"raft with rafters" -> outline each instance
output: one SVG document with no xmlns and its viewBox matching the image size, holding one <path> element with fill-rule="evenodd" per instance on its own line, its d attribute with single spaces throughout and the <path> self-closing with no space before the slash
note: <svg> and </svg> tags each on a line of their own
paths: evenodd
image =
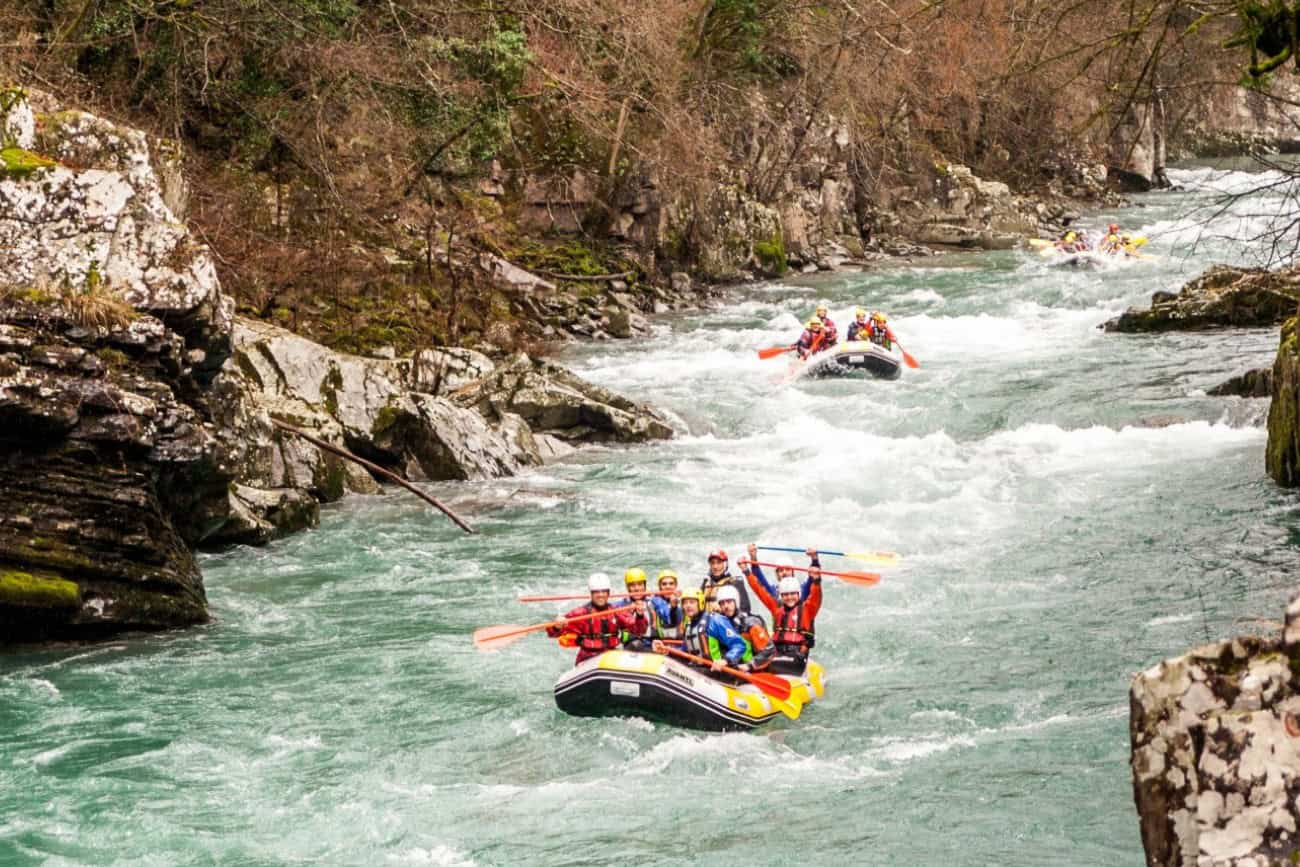
<svg viewBox="0 0 1300 867">
<path fill-rule="evenodd" d="M 560 710 L 575 716 L 635 716 L 682 727 L 710 731 L 732 731 L 752 729 L 783 715 L 773 702 L 754 685 L 725 683 L 683 663 L 659 654 L 612 650 L 585 661 L 562 675 L 554 685 L 555 701 Z M 824 695 L 824 671 L 818 663 L 810 661 L 803 676 L 781 675 L 791 683 L 791 700 L 807 704 Z"/>
<path fill-rule="evenodd" d="M 805 361 L 793 362 L 803 367 L 797 372 L 799 376 L 816 378 L 851 375 L 865 373 L 874 378 L 892 380 L 899 378 L 902 364 L 902 357 L 896 346 L 889 349 L 868 341 L 843 342 L 833 348 L 814 355 Z"/>
</svg>

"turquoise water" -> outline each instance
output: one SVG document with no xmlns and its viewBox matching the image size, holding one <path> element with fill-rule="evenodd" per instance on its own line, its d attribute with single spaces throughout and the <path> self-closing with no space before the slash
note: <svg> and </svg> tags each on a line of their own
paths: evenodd
<svg viewBox="0 0 1300 867">
<path fill-rule="evenodd" d="M 662 321 L 649 341 L 577 347 L 566 360 L 586 376 L 668 409 L 686 433 L 667 445 L 586 449 L 573 460 L 515 479 L 434 488 L 484 531 L 471 539 L 404 493 L 352 498 L 326 510 L 321 527 L 262 549 L 239 548 L 202 558 L 215 622 L 190 632 L 0 656 L 0 864 L 521 864 L 711 863 L 1137 865 L 1143 863 L 1128 774 L 1127 685 L 1132 673 L 1208 639 L 1274 627 L 1300 560 L 1300 509 L 1263 475 L 1265 401 L 1205 397 L 1203 390 L 1240 371 L 1272 362 L 1274 330 L 1147 337 L 1104 335 L 1094 326 L 1157 289 L 1174 290 L 1210 262 L 1241 259 L 1246 250 L 1212 235 L 1250 235 L 1252 203 L 1198 227 L 1207 184 L 1240 188 L 1245 174 L 1175 173 L 1192 191 L 1150 195 L 1115 216 L 1151 237 L 1153 258 L 1096 271 L 1054 270 L 1028 252 L 939 257 L 896 270 L 745 288 L 717 310 Z M 571 719 L 555 710 L 550 687 L 573 655 L 536 636 L 492 655 L 474 651 L 468 635 L 482 624 L 537 622 L 560 609 L 512 602 L 520 592 L 580 590 L 588 572 L 669 566 L 700 575 L 706 550 L 721 543 L 736 553 L 746 541 L 899 550 L 906 562 L 873 588 L 830 583 L 818 628 L 829 693 L 796 721 L 760 733 L 705 735 L 634 720 Z M 923 366 L 897 381 L 786 381 L 785 361 L 758 361 L 754 349 L 788 341 L 820 297 L 843 326 L 860 300 L 889 312 L 896 334 Z"/>
</svg>

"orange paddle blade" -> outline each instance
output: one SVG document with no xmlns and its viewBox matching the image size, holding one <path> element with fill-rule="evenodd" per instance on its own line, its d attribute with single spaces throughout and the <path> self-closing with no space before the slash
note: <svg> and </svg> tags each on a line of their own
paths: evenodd
<svg viewBox="0 0 1300 867">
<path fill-rule="evenodd" d="M 847 583 L 856 584 L 864 586 L 872 586 L 879 583 L 881 579 L 881 575 L 877 573 L 863 572 L 851 572 L 845 572 L 831 573 Z"/>
<path fill-rule="evenodd" d="M 909 367 L 917 370 L 920 366 L 914 357 L 900 346 L 905 364 Z"/>
<path fill-rule="evenodd" d="M 497 625 L 480 628 L 473 633 L 473 642 L 475 647 L 480 650 L 495 650 L 510 645 L 528 632 L 535 631 L 536 627 L 525 627 L 517 625 Z"/>
<path fill-rule="evenodd" d="M 755 673 L 749 676 L 750 681 L 767 695 L 784 701 L 790 698 L 792 691 L 790 682 L 779 676 L 760 673 Z"/>
<path fill-rule="evenodd" d="M 764 360 L 781 355 L 794 349 L 794 346 L 784 346 L 782 347 L 774 347 L 758 350 L 758 354 L 759 358 Z"/>
</svg>

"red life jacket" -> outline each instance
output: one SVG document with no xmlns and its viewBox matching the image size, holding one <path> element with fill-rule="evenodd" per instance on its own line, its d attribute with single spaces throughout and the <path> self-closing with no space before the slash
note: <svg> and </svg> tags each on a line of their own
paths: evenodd
<svg viewBox="0 0 1300 867">
<path fill-rule="evenodd" d="M 782 607 L 773 617 L 772 641 L 779 645 L 801 645 L 806 649 L 811 649 L 815 644 L 815 637 L 812 623 L 804 621 L 804 601 L 802 600 L 793 608 Z"/>
<path fill-rule="evenodd" d="M 621 633 L 616 614 L 611 610 L 607 608 L 608 615 L 588 620 L 587 631 L 579 634 L 578 639 L 578 646 L 583 650 L 595 652 L 601 652 L 618 648 L 621 643 Z M 583 605 L 584 613 L 593 613 L 597 611 L 591 604 Z"/>
</svg>

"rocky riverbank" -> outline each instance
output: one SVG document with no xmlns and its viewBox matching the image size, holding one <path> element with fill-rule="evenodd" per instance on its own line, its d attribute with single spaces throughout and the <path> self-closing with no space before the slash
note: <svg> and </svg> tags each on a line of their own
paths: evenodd
<svg viewBox="0 0 1300 867">
<path fill-rule="evenodd" d="M 278 418 L 415 480 L 477 479 L 508 475 L 567 454 L 585 442 L 632 443 L 674 435 L 669 421 L 654 411 L 584 381 L 557 365 L 518 354 L 499 362 L 468 349 L 427 349 L 408 358 L 365 358 L 334 352 L 272 324 L 234 317 L 206 248 L 194 240 L 171 207 L 185 199 L 183 183 L 144 135 L 80 112 L 22 99 L 6 106 L 0 202 L 0 486 L 12 493 L 0 505 L 0 643 L 53 638 L 95 638 L 128 629 L 156 629 L 202 622 L 207 616 L 203 582 L 191 552 L 196 545 L 262 542 L 316 523 L 320 503 L 378 488 L 368 472 L 272 427 Z"/>
<path fill-rule="evenodd" d="M 1154 666 L 1133 679 L 1130 694 L 1133 788 L 1148 866 L 1169 867 L 1212 864 L 1218 867 L 1261 867 L 1295 863 L 1300 856 L 1300 807 L 1300 611 L 1300 596 L 1289 603 L 1282 633 L 1271 637 L 1249 636 L 1208 644 Z"/>
</svg>

